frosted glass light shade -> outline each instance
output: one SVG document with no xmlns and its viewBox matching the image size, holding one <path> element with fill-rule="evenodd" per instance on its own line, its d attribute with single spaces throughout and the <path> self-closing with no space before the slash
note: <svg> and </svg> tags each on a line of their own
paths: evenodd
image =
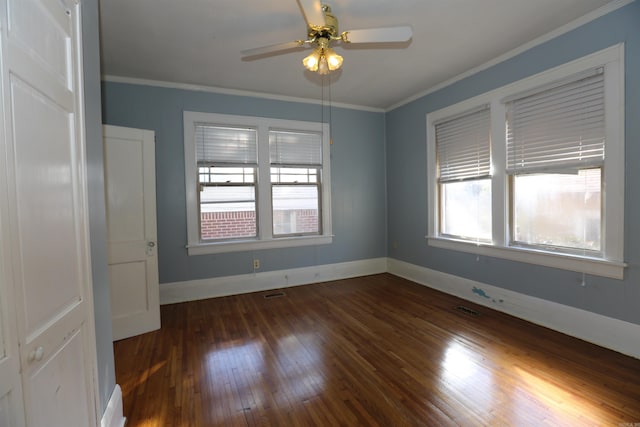
<svg viewBox="0 0 640 427">
<path fill-rule="evenodd" d="M 310 71 L 314 72 L 318 70 L 319 64 L 321 60 L 321 56 L 320 52 L 316 49 L 309 55 L 303 59 L 303 63 L 304 67 Z"/>
<path fill-rule="evenodd" d="M 306 69 L 313 72 L 317 72 L 323 75 L 327 74 L 340 68 L 343 62 L 343 58 L 334 52 L 333 49 L 326 47 L 318 47 L 309 55 L 302 60 L 303 64 Z"/>
<path fill-rule="evenodd" d="M 343 57 L 335 53 L 332 49 L 328 48 L 325 51 L 325 55 L 328 67 L 330 71 L 334 71 L 340 68 L 343 62 Z"/>
</svg>

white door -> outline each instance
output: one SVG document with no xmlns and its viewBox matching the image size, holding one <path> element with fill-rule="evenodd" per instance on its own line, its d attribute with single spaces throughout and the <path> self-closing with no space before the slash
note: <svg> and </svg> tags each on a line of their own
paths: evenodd
<svg viewBox="0 0 640 427">
<path fill-rule="evenodd" d="M 103 125 L 107 216 L 107 232 L 113 332 L 113 339 L 117 340 L 151 331 L 160 328 L 159 291 L 156 239 L 155 166 L 155 140 L 153 131 Z"/>
<path fill-rule="evenodd" d="M 25 0 L 0 0 L 2 51 L 2 113 L 4 121 L 2 153 L 6 160 L 2 181 L 7 187 L 0 194 L 3 207 L 2 230 L 2 247 L 3 267 L 0 287 L 9 286 L 14 290 L 2 295 L 12 307 L 9 323 L 14 328 L 19 348 L 20 369 L 26 424 L 30 426 L 93 426 L 97 425 L 96 402 L 96 353 L 89 251 L 86 167 L 83 133 L 80 16 L 80 2 L 74 1 Z M 2 392 L 7 391 L 2 377 Z M 0 417 L 0 423 L 11 425 Z M 9 388 L 14 386 L 11 375 Z"/>
</svg>

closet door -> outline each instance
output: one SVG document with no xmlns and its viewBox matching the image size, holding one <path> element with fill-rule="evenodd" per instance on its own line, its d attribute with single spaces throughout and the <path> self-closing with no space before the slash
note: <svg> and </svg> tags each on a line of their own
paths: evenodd
<svg viewBox="0 0 640 427">
<path fill-rule="evenodd" d="M 8 163 L 9 147 L 5 131 L 7 125 L 5 120 L 10 120 L 10 114 L 5 110 L 8 93 L 4 77 L 0 81 L 0 94 L 2 98 L 0 104 L 0 427 L 23 427 L 25 423 L 22 386 L 20 372 L 20 359 L 17 332 L 13 273 L 12 268 L 12 250 L 9 220 L 9 202 L 7 190 L 10 167 Z M 5 50 L 7 33 L 6 2 L 2 0 L 0 4 L 0 18 L 0 43 L 1 51 Z M 3 64 L 2 70 L 4 74 L 6 59 L 2 55 L 0 64 Z"/>
<path fill-rule="evenodd" d="M 7 225 L 3 224 L 3 245 L 8 253 L 13 294 L 9 302 L 15 309 L 26 423 L 30 426 L 93 426 L 97 423 L 95 393 L 96 362 L 88 235 L 88 213 L 86 195 L 86 166 L 83 133 L 80 27 L 80 3 L 73 1 L 51 0 L 0 0 L 2 19 L 2 76 L 4 117 L 7 193 L 1 203 L 7 206 Z"/>
</svg>

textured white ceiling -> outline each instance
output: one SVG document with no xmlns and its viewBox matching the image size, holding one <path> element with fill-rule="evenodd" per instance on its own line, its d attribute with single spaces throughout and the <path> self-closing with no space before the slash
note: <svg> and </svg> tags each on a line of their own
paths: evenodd
<svg viewBox="0 0 640 427">
<path fill-rule="evenodd" d="M 321 98 L 321 81 L 319 76 L 304 69 L 300 61 L 308 52 L 301 50 L 250 61 L 242 59 L 240 52 L 246 49 L 305 38 L 306 27 L 296 0 L 100 0 L 102 75 L 242 90 L 277 95 L 316 99 Z M 411 42 L 400 46 L 337 47 L 336 51 L 344 57 L 343 69 L 331 75 L 331 95 L 334 102 L 385 109 L 550 32 L 607 4 L 609 0 L 327 0 L 340 24 L 340 30 L 411 24 L 414 32 Z"/>
</svg>

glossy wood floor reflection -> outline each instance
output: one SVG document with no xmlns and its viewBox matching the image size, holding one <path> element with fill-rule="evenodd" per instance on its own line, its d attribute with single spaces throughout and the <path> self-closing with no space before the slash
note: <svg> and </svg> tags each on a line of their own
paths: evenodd
<svg viewBox="0 0 640 427">
<path fill-rule="evenodd" d="M 640 361 L 460 300 L 387 274 L 285 289 L 286 296 L 263 298 L 274 291 L 162 306 L 162 330 L 115 343 L 116 381 L 121 385 L 127 426 L 377 426 L 616 426 L 640 424 Z M 478 317 L 453 309 L 460 303 L 481 313 Z"/>
</svg>

